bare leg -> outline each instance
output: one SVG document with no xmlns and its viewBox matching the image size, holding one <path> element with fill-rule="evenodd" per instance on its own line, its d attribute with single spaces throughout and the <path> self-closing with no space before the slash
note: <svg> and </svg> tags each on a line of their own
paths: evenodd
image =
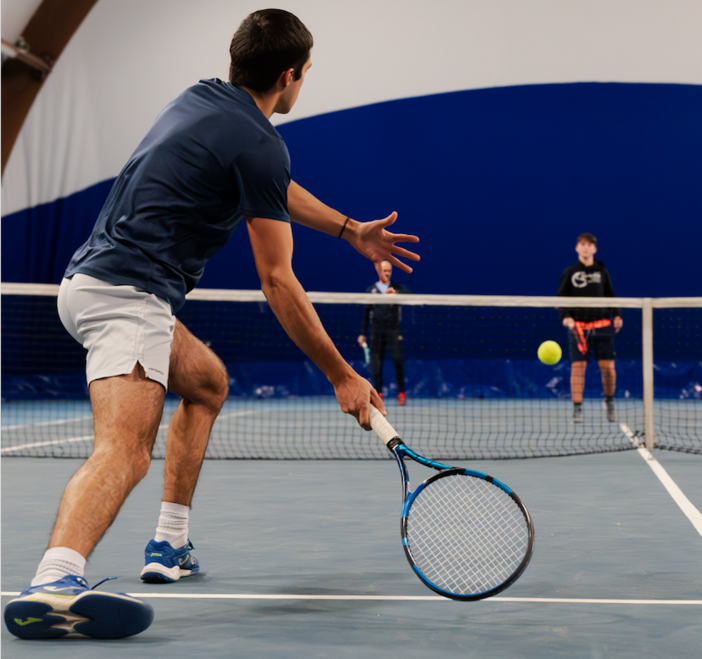
<svg viewBox="0 0 702 659">
<path fill-rule="evenodd" d="M 603 387 L 605 396 L 609 397 L 613 397 L 616 389 L 616 379 L 615 360 L 600 360 L 598 363 L 601 373 Z"/>
<path fill-rule="evenodd" d="M 182 400 L 172 418 L 168 428 L 163 501 L 190 506 L 209 439 L 211 428 L 228 395 L 228 376 L 224 366 L 215 353 L 190 333 L 180 321 L 176 321 L 171 354 L 168 389 L 182 396 Z"/>
<path fill-rule="evenodd" d="M 571 363 L 571 392 L 572 402 L 576 404 L 581 404 L 583 400 L 583 396 L 585 381 L 585 375 L 587 367 L 587 361 L 575 361 Z"/>
<path fill-rule="evenodd" d="M 142 366 L 138 364 L 130 375 L 95 380 L 90 385 L 90 394 L 93 411 L 95 431 L 95 446 L 93 454 L 74 475 L 64 492 L 49 547 L 68 547 L 87 557 L 113 522 L 122 505 L 132 490 L 146 476 L 150 463 L 152 450 L 162 413 L 165 391 L 160 384 L 145 377 Z"/>
</svg>

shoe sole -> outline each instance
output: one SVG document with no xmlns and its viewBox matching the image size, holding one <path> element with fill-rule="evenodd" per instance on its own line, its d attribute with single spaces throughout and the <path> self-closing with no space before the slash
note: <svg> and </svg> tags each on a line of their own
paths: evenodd
<svg viewBox="0 0 702 659">
<path fill-rule="evenodd" d="M 88 591 L 74 597 L 69 597 L 37 593 L 9 602 L 5 609 L 4 617 L 7 628 L 14 635 L 22 639 L 52 639 L 75 633 L 98 639 L 115 639 L 139 634 L 151 625 L 154 615 L 153 608 L 147 603 L 123 594 Z"/>
<path fill-rule="evenodd" d="M 159 563 L 149 563 L 142 570 L 140 577 L 143 581 L 150 583 L 172 583 L 177 581 L 181 578 L 187 577 L 197 573 L 199 568 L 194 570 L 190 569 L 184 569 L 177 566 L 169 568 Z"/>
</svg>

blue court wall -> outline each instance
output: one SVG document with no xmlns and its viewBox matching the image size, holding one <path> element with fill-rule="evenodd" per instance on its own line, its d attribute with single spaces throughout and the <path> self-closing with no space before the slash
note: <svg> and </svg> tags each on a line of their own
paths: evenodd
<svg viewBox="0 0 702 659">
<path fill-rule="evenodd" d="M 608 266 L 619 296 L 699 296 L 702 292 L 697 264 L 702 236 L 702 122 L 702 85 L 615 83 L 570 83 L 479 89 L 397 100 L 310 117 L 279 126 L 291 153 L 294 179 L 332 206 L 357 219 L 374 219 L 398 210 L 397 230 L 421 236 L 417 249 L 422 257 L 412 276 L 397 272 L 397 277 L 417 293 L 554 295 L 561 271 L 575 260 L 575 237 L 584 230 L 595 234 L 601 243 L 598 257 Z M 109 180 L 60 200 L 2 217 L 2 281 L 57 283 L 73 251 L 85 240 L 113 181 Z M 306 289 L 320 291 L 360 291 L 375 280 L 373 268 L 344 242 L 295 226 L 294 268 Z M 253 289 L 259 287 L 244 226 L 239 227 L 230 242 L 208 265 L 200 287 Z"/>
</svg>

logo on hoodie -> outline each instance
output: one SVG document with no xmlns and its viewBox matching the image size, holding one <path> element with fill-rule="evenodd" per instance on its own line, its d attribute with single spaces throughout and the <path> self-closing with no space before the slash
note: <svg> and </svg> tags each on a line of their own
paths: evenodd
<svg viewBox="0 0 702 659">
<path fill-rule="evenodd" d="M 585 288 L 589 283 L 600 284 L 602 279 L 602 273 L 600 272 L 587 273 L 583 271 L 578 271 L 573 274 L 571 279 L 572 285 L 576 288 Z"/>
</svg>

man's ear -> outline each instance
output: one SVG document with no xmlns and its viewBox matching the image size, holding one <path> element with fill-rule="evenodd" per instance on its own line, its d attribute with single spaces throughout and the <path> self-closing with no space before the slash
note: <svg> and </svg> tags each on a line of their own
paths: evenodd
<svg viewBox="0 0 702 659">
<path fill-rule="evenodd" d="M 294 80 L 294 70 L 292 68 L 282 72 L 279 77 L 276 85 L 279 91 L 284 91 Z"/>
</svg>

